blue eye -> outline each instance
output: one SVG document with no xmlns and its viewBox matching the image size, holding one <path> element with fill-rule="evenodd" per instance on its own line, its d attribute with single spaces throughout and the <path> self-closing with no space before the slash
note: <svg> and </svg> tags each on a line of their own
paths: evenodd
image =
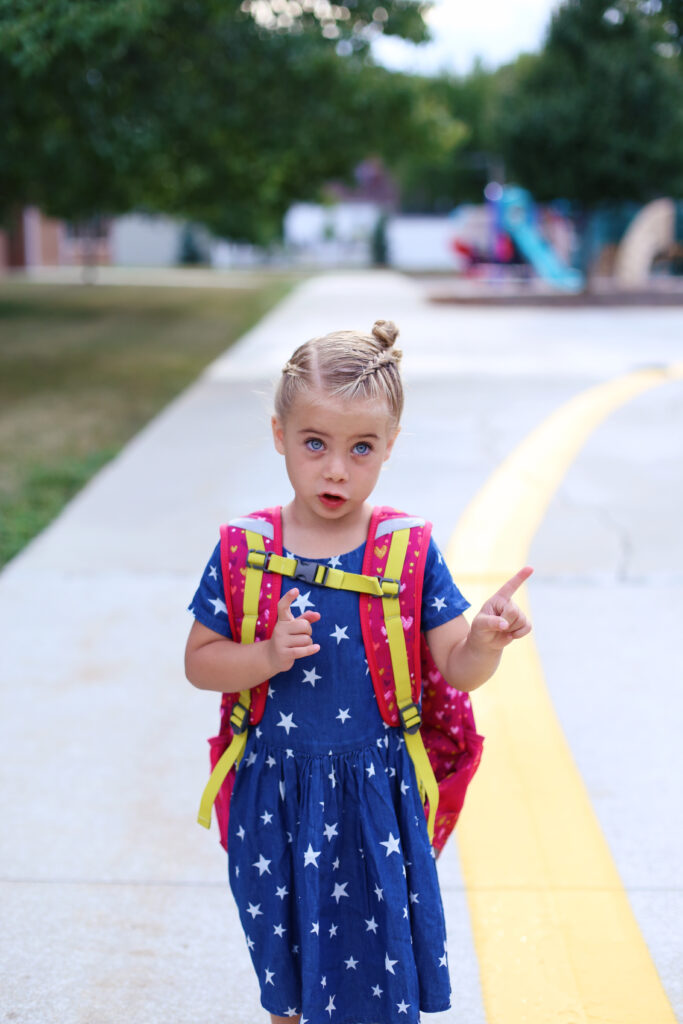
<svg viewBox="0 0 683 1024">
<path fill-rule="evenodd" d="M 372 451 L 372 447 L 369 443 L 365 442 L 359 442 L 354 446 L 353 450 L 355 454 L 362 455 L 367 455 Z"/>
<path fill-rule="evenodd" d="M 324 444 L 321 439 L 317 438 L 311 438 L 306 440 L 305 444 L 308 449 L 312 451 L 317 452 L 322 451 L 324 447 Z"/>
</svg>

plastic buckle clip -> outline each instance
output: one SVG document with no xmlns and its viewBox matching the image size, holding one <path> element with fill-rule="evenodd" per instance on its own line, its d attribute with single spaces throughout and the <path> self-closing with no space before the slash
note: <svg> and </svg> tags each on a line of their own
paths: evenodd
<svg viewBox="0 0 683 1024">
<path fill-rule="evenodd" d="M 383 593 L 384 597 L 398 598 L 400 591 L 400 580 L 392 578 L 384 577 L 381 576 L 377 578 Z M 387 592 L 384 588 L 384 584 L 393 584 L 395 587 L 395 592 Z"/>
<path fill-rule="evenodd" d="M 263 571 L 269 571 L 269 564 L 273 551 L 264 551 L 260 549 L 248 549 L 246 567 L 257 569 Z M 251 558 L 252 554 L 258 556 L 258 564 L 254 564 Z"/>
<path fill-rule="evenodd" d="M 413 734 L 419 731 L 421 724 L 421 714 L 418 707 L 415 703 L 411 703 L 402 708 L 399 706 L 399 715 L 402 726 L 405 732 L 409 734 Z"/>
<path fill-rule="evenodd" d="M 232 710 L 230 718 L 230 724 L 234 735 L 240 735 L 248 728 L 249 714 L 249 708 L 244 705 L 238 700 Z"/>
<path fill-rule="evenodd" d="M 324 584 L 329 568 L 328 566 L 322 566 L 317 562 L 305 559 L 297 559 L 295 569 L 293 575 L 293 579 L 313 584 L 317 583 Z M 324 571 L 320 580 L 316 580 L 316 576 L 317 572 L 321 567 Z"/>
</svg>

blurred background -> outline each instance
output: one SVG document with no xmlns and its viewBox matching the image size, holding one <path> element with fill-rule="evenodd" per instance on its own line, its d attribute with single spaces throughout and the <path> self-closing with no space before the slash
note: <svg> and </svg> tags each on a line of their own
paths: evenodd
<svg viewBox="0 0 683 1024">
<path fill-rule="evenodd" d="M 154 413 L 306 274 L 322 268 L 391 268 L 423 279 L 430 298 L 444 302 L 578 304 L 677 303 L 683 293 L 683 0 L 528 0 L 516 4 L 353 0 L 111 0 L 25 0 L 1 5 L 0 17 L 0 561 L 6 561 L 52 517 L 65 500 Z"/>
</svg>

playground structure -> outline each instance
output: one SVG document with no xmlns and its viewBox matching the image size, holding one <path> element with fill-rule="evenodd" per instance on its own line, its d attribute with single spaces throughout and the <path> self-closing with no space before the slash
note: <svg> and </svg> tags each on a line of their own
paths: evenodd
<svg viewBox="0 0 683 1024">
<path fill-rule="evenodd" d="M 486 204 L 460 207 L 453 214 L 453 251 L 463 260 L 465 276 L 496 285 L 523 281 L 529 284 L 533 273 L 538 284 L 558 293 L 575 294 L 586 289 L 585 275 L 572 265 L 578 246 L 566 203 L 538 206 L 527 191 L 516 186 L 502 186 L 492 181 L 485 190 Z M 601 288 L 618 292 L 630 292 L 652 288 L 655 269 L 659 288 L 668 276 L 660 272 L 668 260 L 669 284 L 673 282 L 670 269 L 683 257 L 683 247 L 676 239 L 683 236 L 683 205 L 670 199 L 657 199 L 640 208 L 637 204 L 620 204 L 594 213 L 588 224 L 583 242 L 584 252 L 582 263 L 590 267 L 591 279 L 599 278 Z"/>
</svg>

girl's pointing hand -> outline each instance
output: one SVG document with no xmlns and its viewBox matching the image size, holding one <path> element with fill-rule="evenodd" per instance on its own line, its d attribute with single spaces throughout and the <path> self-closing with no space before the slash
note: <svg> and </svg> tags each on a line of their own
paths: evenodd
<svg viewBox="0 0 683 1024">
<path fill-rule="evenodd" d="M 529 620 L 512 598 L 517 589 L 534 573 L 532 567 L 525 567 L 518 572 L 499 589 L 483 606 L 472 622 L 470 633 L 470 642 L 480 648 L 500 651 L 514 640 L 526 635 L 533 629 Z"/>
<path fill-rule="evenodd" d="M 273 675 L 279 672 L 290 670 L 295 660 L 318 653 L 320 645 L 312 642 L 312 623 L 320 620 L 320 613 L 308 610 L 295 618 L 291 611 L 291 605 L 299 595 L 299 590 L 295 587 L 282 596 L 277 606 L 277 622 L 268 643 Z"/>
</svg>

